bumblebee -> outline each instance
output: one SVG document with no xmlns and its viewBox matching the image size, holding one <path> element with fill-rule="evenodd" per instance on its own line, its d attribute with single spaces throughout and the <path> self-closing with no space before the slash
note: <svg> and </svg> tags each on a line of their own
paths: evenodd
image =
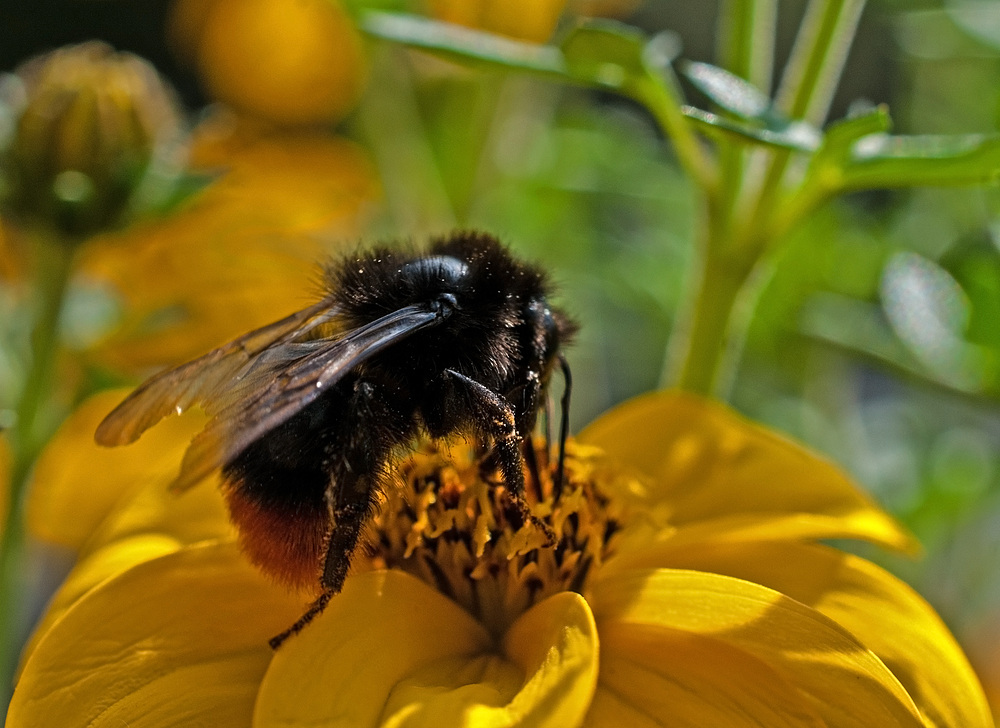
<svg viewBox="0 0 1000 728">
<path fill-rule="evenodd" d="M 422 436 L 447 438 L 458 435 L 473 439 L 497 468 L 512 499 L 522 507 L 525 484 L 522 445 L 533 429 L 553 369 L 560 363 L 569 377 L 561 351 L 577 329 L 564 312 L 550 304 L 551 289 L 542 270 L 515 258 L 498 240 L 484 233 L 461 232 L 432 242 L 425 254 L 382 246 L 326 266 L 323 297 L 314 305 L 247 334 L 195 360 L 152 377 L 127 397 L 97 428 L 96 442 L 109 446 L 128 444 L 165 416 L 199 405 L 211 418 L 186 451 L 175 488 L 183 491 L 220 467 L 225 498 L 244 553 L 262 570 L 290 586 L 320 586 L 320 596 L 298 623 L 271 642 L 275 646 L 309 622 L 343 586 L 362 528 L 376 506 L 379 490 L 390 486 L 390 466 Z"/>
</svg>

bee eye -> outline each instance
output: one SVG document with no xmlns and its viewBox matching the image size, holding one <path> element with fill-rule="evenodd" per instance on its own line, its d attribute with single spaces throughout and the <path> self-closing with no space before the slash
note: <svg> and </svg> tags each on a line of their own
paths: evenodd
<svg viewBox="0 0 1000 728">
<path fill-rule="evenodd" d="M 433 309 L 439 318 L 445 318 L 449 316 L 456 310 L 460 309 L 456 296 L 448 292 L 439 294 L 433 305 Z"/>
</svg>

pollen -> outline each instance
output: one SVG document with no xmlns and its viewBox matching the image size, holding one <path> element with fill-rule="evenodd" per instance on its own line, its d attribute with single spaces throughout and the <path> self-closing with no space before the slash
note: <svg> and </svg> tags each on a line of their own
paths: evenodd
<svg viewBox="0 0 1000 728">
<path fill-rule="evenodd" d="M 367 542 L 373 567 L 401 569 L 416 575 L 464 607 L 497 635 L 503 634 L 518 616 L 538 602 L 559 591 L 585 592 L 589 579 L 612 553 L 625 508 L 601 482 L 598 450 L 568 443 L 563 486 L 556 495 L 553 480 L 555 461 L 540 442 L 535 445 L 539 474 L 536 479 L 525 467 L 526 493 L 522 499 L 513 498 L 496 472 L 489 472 L 470 446 L 428 443 L 399 465 L 397 486 L 387 488 L 379 515 L 371 521 Z"/>
</svg>

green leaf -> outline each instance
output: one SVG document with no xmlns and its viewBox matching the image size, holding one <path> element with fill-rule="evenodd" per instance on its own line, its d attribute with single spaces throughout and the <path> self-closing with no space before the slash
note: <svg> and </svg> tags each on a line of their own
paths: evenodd
<svg viewBox="0 0 1000 728">
<path fill-rule="evenodd" d="M 446 58 L 467 64 L 471 62 L 496 67 L 564 77 L 567 73 L 562 53 L 554 47 L 516 41 L 489 33 L 412 15 L 369 11 L 363 14 L 360 23 L 361 28 L 370 35 L 427 51 Z"/>
<path fill-rule="evenodd" d="M 709 64 L 697 62 L 683 62 L 679 69 L 689 81 L 714 103 L 735 115 L 747 120 L 765 120 L 771 115 L 771 101 L 769 97 L 750 83 L 724 69 Z"/>
<path fill-rule="evenodd" d="M 821 145 L 812 159 L 802 187 L 814 201 L 843 188 L 845 175 L 844 167 L 849 164 L 855 143 L 866 137 L 887 132 L 892 124 L 886 107 L 882 105 L 874 108 L 865 113 L 840 120 L 829 125 L 825 131 Z"/>
<path fill-rule="evenodd" d="M 816 128 L 806 122 L 789 120 L 774 109 L 768 96 L 747 81 L 722 68 L 704 63 L 686 62 L 681 65 L 681 71 L 695 86 L 720 108 L 739 118 L 734 118 L 685 106 L 684 113 L 700 125 L 708 134 L 721 134 L 735 138 L 745 143 L 753 143 L 800 152 L 812 152 L 819 149 L 823 134 Z"/>
<path fill-rule="evenodd" d="M 646 38 L 641 31 L 613 21 L 586 21 L 571 30 L 559 46 L 543 45 L 516 41 L 489 33 L 411 15 L 371 11 L 362 15 L 361 28 L 371 35 L 417 48 L 466 64 L 471 63 L 534 73 L 580 84 L 629 93 L 652 75 L 646 65 Z"/>
<path fill-rule="evenodd" d="M 843 189 L 853 189 L 931 185 L 964 185 L 994 182 L 1000 173 L 1000 135 L 952 135 L 896 136 L 878 134 L 865 137 L 853 145 L 850 161 L 843 169 Z"/>
<path fill-rule="evenodd" d="M 587 21 L 572 29 L 560 45 L 567 72 L 575 79 L 586 84 L 620 90 L 627 88 L 649 73 L 644 58 L 646 39 L 642 31 L 614 21 Z"/>
<path fill-rule="evenodd" d="M 708 135 L 734 138 L 745 143 L 760 144 L 771 147 L 800 152 L 813 152 L 820 146 L 821 134 L 812 126 L 803 122 L 792 122 L 783 129 L 775 130 L 750 124 L 689 106 L 683 106 L 682 111 L 687 118 L 693 121 Z"/>
<path fill-rule="evenodd" d="M 830 124 L 825 131 L 821 153 L 841 157 L 849 154 L 855 142 L 864 137 L 874 134 L 882 134 L 888 132 L 892 125 L 887 106 L 879 105 L 862 114 L 849 117 Z"/>
</svg>

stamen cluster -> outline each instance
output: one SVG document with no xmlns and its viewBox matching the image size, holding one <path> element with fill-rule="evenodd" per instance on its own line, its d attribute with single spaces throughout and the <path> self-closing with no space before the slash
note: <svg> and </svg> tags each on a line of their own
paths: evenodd
<svg viewBox="0 0 1000 728">
<path fill-rule="evenodd" d="M 595 450 L 568 443 L 563 486 L 556 493 L 553 482 L 554 462 L 541 468 L 537 479 L 526 470 L 527 490 L 524 500 L 514 500 L 495 473 L 485 473 L 472 448 L 465 445 L 446 446 L 429 443 L 400 466 L 398 487 L 389 488 L 368 540 L 375 566 L 403 569 L 423 579 L 467 609 L 496 634 L 502 634 L 519 615 L 538 602 L 559 591 L 584 592 L 589 578 L 609 556 L 621 518 L 621 509 L 595 479 Z M 542 463 L 549 463 L 545 449 L 536 445 L 536 458 Z"/>
</svg>

